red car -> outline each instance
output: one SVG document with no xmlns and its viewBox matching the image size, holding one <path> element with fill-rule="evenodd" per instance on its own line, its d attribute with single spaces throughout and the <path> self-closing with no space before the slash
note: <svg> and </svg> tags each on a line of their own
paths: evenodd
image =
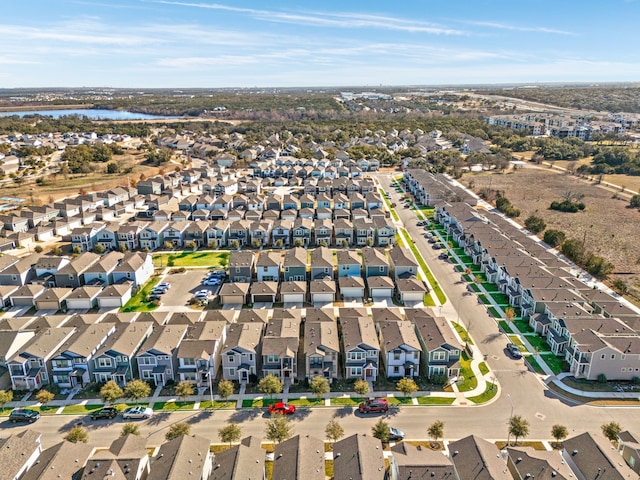
<svg viewBox="0 0 640 480">
<path fill-rule="evenodd" d="M 295 413 L 295 407 L 296 406 L 281 402 L 276 403 L 269 406 L 269 414 L 291 414 Z"/>
<path fill-rule="evenodd" d="M 389 407 L 387 399 L 381 398 L 377 399 L 370 399 L 365 402 L 360 403 L 359 408 L 360 413 L 384 412 L 388 411 Z"/>
</svg>

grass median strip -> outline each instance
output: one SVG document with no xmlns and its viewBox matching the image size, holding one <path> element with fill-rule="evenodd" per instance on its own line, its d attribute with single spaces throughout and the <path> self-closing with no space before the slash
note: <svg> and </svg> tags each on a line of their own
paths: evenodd
<svg viewBox="0 0 640 480">
<path fill-rule="evenodd" d="M 193 410 L 194 406 L 194 402 L 182 402 L 178 401 L 176 402 L 171 401 L 167 402 L 157 402 L 153 404 L 153 411 L 174 411 L 189 410 Z"/>
<path fill-rule="evenodd" d="M 413 242 L 410 238 L 406 230 L 407 229 L 402 228 L 401 231 L 402 235 L 426 276 L 428 281 L 432 287 L 433 291 L 442 305 L 446 302 L 446 298 L 441 288 L 433 275 L 429 269 L 427 265 L 422 256 Z"/>
<path fill-rule="evenodd" d="M 159 282 L 159 277 L 152 277 L 127 303 L 121 310 L 123 312 L 133 312 L 140 311 L 142 312 L 154 310 L 158 306 L 152 302 L 146 302 L 146 300 L 154 286 Z"/>
<path fill-rule="evenodd" d="M 487 382 L 485 391 L 481 394 L 476 396 L 466 398 L 474 403 L 479 404 L 485 403 L 494 398 L 498 390 L 494 384 L 490 382 Z"/>
<path fill-rule="evenodd" d="M 395 221 L 399 221 L 400 220 L 395 210 L 391 205 L 390 201 L 389 200 L 386 196 L 386 192 L 381 188 L 380 189 L 381 194 L 382 192 L 382 197 L 386 205 L 392 216 Z"/>
<path fill-rule="evenodd" d="M 421 396 L 416 398 L 419 405 L 451 405 L 456 399 L 452 397 Z"/>
<path fill-rule="evenodd" d="M 89 404 L 85 405 L 71 405 L 67 406 L 63 409 L 62 414 L 88 414 L 95 411 L 99 410 L 104 406 L 101 404 Z"/>
</svg>

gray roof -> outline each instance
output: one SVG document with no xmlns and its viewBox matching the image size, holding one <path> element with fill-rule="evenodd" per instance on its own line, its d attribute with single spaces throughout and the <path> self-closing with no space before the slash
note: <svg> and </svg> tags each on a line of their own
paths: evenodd
<svg viewBox="0 0 640 480">
<path fill-rule="evenodd" d="M 628 466 L 624 462 L 619 454 L 604 437 L 587 432 L 577 436 L 568 439 L 563 442 L 564 449 L 563 452 L 564 457 L 570 459 L 584 478 L 610 480 L 637 479 L 638 475 Z"/>
<path fill-rule="evenodd" d="M 365 266 L 379 266 L 381 265 L 388 266 L 389 264 L 388 260 L 385 254 L 384 250 L 367 246 L 362 248 L 362 255 Z"/>
<path fill-rule="evenodd" d="M 318 293 L 336 293 L 336 286 L 334 280 L 312 280 L 310 283 L 310 290 L 311 294 Z"/>
<path fill-rule="evenodd" d="M 408 250 L 402 247 L 398 246 L 394 246 L 389 252 L 389 257 L 394 266 L 413 266 L 417 268 L 418 264 L 411 254 Z"/>
<path fill-rule="evenodd" d="M 333 269 L 334 265 L 333 254 L 329 248 L 325 247 L 319 247 L 311 251 L 311 264 L 312 268 L 327 267 Z"/>
<path fill-rule="evenodd" d="M 405 346 L 407 346 L 419 351 L 422 349 L 415 332 L 413 324 L 409 321 L 384 321 L 377 324 L 378 325 L 380 336 L 380 341 L 382 346 L 386 352 Z"/>
<path fill-rule="evenodd" d="M 20 351 L 40 358 L 46 359 L 50 358 L 59 347 L 76 329 L 72 327 L 60 327 L 56 328 L 46 328 L 39 332 L 23 346 Z M 8 361 L 15 361 L 22 363 L 26 360 L 17 353 Z"/>
<path fill-rule="evenodd" d="M 573 473 L 569 467 L 557 451 L 538 451 L 530 447 L 522 447 L 514 448 L 508 447 L 507 451 L 511 461 L 517 470 L 523 477 L 528 474 L 530 478 L 538 480 L 566 480 L 575 478 Z"/>
<path fill-rule="evenodd" d="M 237 347 L 240 347 L 248 351 L 255 351 L 261 339 L 262 334 L 263 324 L 247 323 L 230 324 L 227 329 L 227 335 L 221 352 L 224 352 Z"/>
<path fill-rule="evenodd" d="M 20 480 L 58 480 L 62 478 L 74 478 L 85 465 L 95 447 L 82 443 L 72 443 L 67 441 L 63 441 L 43 451 L 39 458 L 37 463 L 32 466 Z"/>
<path fill-rule="evenodd" d="M 108 335 L 115 331 L 115 323 L 96 323 L 77 328 L 76 332 L 56 351 L 55 356 L 59 355 L 67 351 L 80 355 L 85 358 L 89 357 L 92 353 Z"/>
<path fill-rule="evenodd" d="M 362 344 L 377 350 L 381 349 L 380 348 L 373 321 L 371 317 L 357 317 L 345 318 L 341 317 L 340 322 L 342 329 L 342 339 L 345 351 L 349 351 Z"/>
<path fill-rule="evenodd" d="M 207 467 L 206 465 L 210 457 L 210 440 L 199 436 L 182 436 L 165 443 L 161 446 L 151 466 L 151 470 L 146 480 L 180 480 L 192 478 L 198 479 L 203 477 L 203 472 Z"/>
<path fill-rule="evenodd" d="M 277 479 L 298 480 L 325 480 L 325 472 L 324 441 L 308 436 L 297 435 L 275 446 L 273 469 L 273 478 Z"/>
<path fill-rule="evenodd" d="M 465 479 L 473 477 L 457 476 L 454 465 L 442 452 L 415 446 L 405 442 L 401 442 L 390 448 L 393 454 L 394 460 L 398 467 L 399 475 L 399 479 L 411 479 L 420 480 L 424 479 L 443 480 L 449 480 L 457 478 Z"/>
<path fill-rule="evenodd" d="M 337 442 L 333 445 L 334 457 L 334 478 L 339 479 L 364 480 L 383 480 L 385 477 L 385 465 L 383 455 L 383 449 L 380 440 L 365 434 L 355 434 Z"/>
<path fill-rule="evenodd" d="M 307 285 L 306 282 L 300 281 L 285 281 L 280 284 L 280 294 L 297 293 L 306 293 L 307 289 Z"/>
<path fill-rule="evenodd" d="M 57 271 L 57 275 L 79 274 L 89 269 L 91 266 L 102 258 L 101 256 L 92 252 L 84 252 L 67 264 Z"/>
<path fill-rule="evenodd" d="M 283 265 L 286 267 L 307 266 L 307 252 L 304 248 L 300 247 L 295 247 L 295 248 L 287 250 L 284 257 Z"/>
<path fill-rule="evenodd" d="M 185 335 L 189 325 L 181 324 L 172 324 L 170 325 L 154 326 L 152 334 L 145 340 L 137 354 L 138 355 L 153 350 L 165 355 L 172 355 L 175 350 L 177 349 Z"/>
<path fill-rule="evenodd" d="M 16 478 L 28 460 L 36 450 L 41 449 L 41 433 L 31 430 L 26 430 L 21 432 L 0 440 L 0 465 L 2 465 L 3 477 L 11 479 Z"/>
<path fill-rule="evenodd" d="M 136 353 L 139 347 L 151 331 L 153 324 L 152 322 L 133 322 L 131 323 L 118 325 L 116 332 L 112 334 L 95 355 L 96 358 L 109 350 L 126 355 L 130 357 Z"/>
<path fill-rule="evenodd" d="M 261 252 L 256 263 L 256 267 L 265 267 L 280 266 L 282 260 L 281 257 L 281 252 L 271 251 L 269 252 Z"/>
<path fill-rule="evenodd" d="M 331 321 L 310 321 L 308 317 L 304 327 L 304 343 L 305 341 L 304 351 L 305 355 L 318 354 L 324 356 L 327 349 L 337 352 L 340 352 L 337 323 L 335 320 Z M 317 347 L 323 347 L 326 349 L 322 350 Z"/>
<path fill-rule="evenodd" d="M 240 444 L 220 453 L 216 455 L 210 480 L 236 480 L 253 479 L 260 480 L 264 477 L 265 459 L 265 452 L 261 447 L 260 441 L 254 437 L 246 437 Z"/>
<path fill-rule="evenodd" d="M 254 253 L 247 251 L 232 251 L 230 256 L 229 263 L 229 267 L 245 267 L 253 265 L 255 256 Z"/>
<path fill-rule="evenodd" d="M 451 455 L 451 459 L 455 466 L 460 478 L 482 480 L 511 480 L 512 476 L 508 472 L 505 464 L 496 445 L 474 435 L 471 435 L 449 444 L 449 451 Z"/>
</svg>

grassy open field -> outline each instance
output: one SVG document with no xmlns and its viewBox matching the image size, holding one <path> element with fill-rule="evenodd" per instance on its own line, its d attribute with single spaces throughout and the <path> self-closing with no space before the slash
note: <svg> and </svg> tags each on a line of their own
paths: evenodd
<svg viewBox="0 0 640 480">
<path fill-rule="evenodd" d="M 197 267 L 220 268 L 226 267 L 228 263 L 229 252 L 205 251 L 197 251 L 193 252 L 187 251 L 182 252 L 153 254 L 153 262 L 155 267 Z"/>
<path fill-rule="evenodd" d="M 473 182 L 473 190 L 477 192 L 488 187 L 502 191 L 515 207 L 522 211 L 518 221 L 523 222 L 529 215 L 541 216 L 547 224 L 547 229 L 558 229 L 564 231 L 568 237 L 583 241 L 587 250 L 604 258 L 615 265 L 615 272 L 610 279 L 621 279 L 640 288 L 640 253 L 637 247 L 637 239 L 640 234 L 640 215 L 637 210 L 629 209 L 627 200 L 621 199 L 611 191 L 603 189 L 572 176 L 545 168 L 526 168 L 504 174 L 479 173 L 463 177 L 463 183 Z M 582 200 L 586 205 L 586 209 L 578 213 L 565 213 L 548 209 L 553 200 L 561 200 L 567 192 L 584 196 Z M 627 186 L 631 189 L 631 182 Z"/>
</svg>

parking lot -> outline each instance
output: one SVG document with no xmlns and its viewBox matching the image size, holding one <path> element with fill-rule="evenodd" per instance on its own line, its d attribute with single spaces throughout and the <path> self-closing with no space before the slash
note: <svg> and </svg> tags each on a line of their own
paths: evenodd
<svg viewBox="0 0 640 480">
<path fill-rule="evenodd" d="M 170 283 L 172 287 L 162 297 L 161 304 L 164 306 L 187 306 L 195 293 L 200 290 L 208 290 L 213 295 L 218 293 L 220 285 L 214 286 L 203 286 L 202 284 L 208 269 L 190 269 L 182 273 L 176 273 L 163 275 L 160 281 Z"/>
</svg>

